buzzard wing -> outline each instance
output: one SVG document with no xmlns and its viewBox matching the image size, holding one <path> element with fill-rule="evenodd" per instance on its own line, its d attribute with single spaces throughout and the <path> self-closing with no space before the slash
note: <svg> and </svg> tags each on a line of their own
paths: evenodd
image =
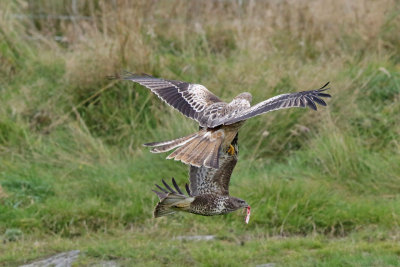
<svg viewBox="0 0 400 267">
<path fill-rule="evenodd" d="M 203 166 L 201 167 L 190 166 L 190 170 L 189 175 L 190 184 L 189 188 L 191 196 L 195 196 L 199 195 L 208 194 L 229 195 L 229 184 L 232 173 L 235 166 L 236 166 L 238 149 L 236 141 L 236 137 L 233 144 L 235 147 L 235 153 L 236 154 L 232 155 L 224 151 L 220 151 L 219 155 L 219 159 L 220 165 L 219 169 L 209 168 Z"/>
<path fill-rule="evenodd" d="M 126 72 L 118 78 L 132 81 L 148 88 L 161 99 L 165 102 L 179 111 L 186 116 L 199 122 L 201 126 L 205 126 L 201 122 L 204 111 L 207 107 L 215 103 L 222 103 L 226 104 L 202 85 L 189 83 L 180 81 L 168 80 L 153 77 L 145 74 L 141 75 Z"/>
<path fill-rule="evenodd" d="M 305 91 L 293 93 L 279 95 L 259 103 L 247 109 L 241 110 L 240 112 L 236 111 L 231 112 L 222 117 L 216 119 L 212 122 L 211 127 L 215 127 L 219 125 L 228 125 L 254 117 L 271 111 L 288 108 L 296 107 L 300 107 L 304 108 L 308 106 L 309 107 L 314 110 L 317 110 L 317 106 L 316 103 L 325 106 L 327 105 L 322 98 L 325 97 L 332 97 L 328 93 L 322 93 L 330 88 L 327 88 L 329 82 L 323 86 L 316 90 Z"/>
</svg>

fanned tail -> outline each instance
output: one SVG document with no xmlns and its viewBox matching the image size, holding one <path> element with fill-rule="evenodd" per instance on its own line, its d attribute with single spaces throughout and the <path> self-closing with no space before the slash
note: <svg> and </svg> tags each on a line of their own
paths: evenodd
<svg viewBox="0 0 400 267">
<path fill-rule="evenodd" d="M 190 204 L 194 201 L 194 197 L 190 197 L 190 191 L 188 191 L 188 186 L 186 186 L 186 190 L 189 196 L 184 195 L 184 194 L 178 186 L 174 178 L 172 178 L 172 182 L 176 190 L 172 189 L 163 179 L 162 181 L 165 187 L 164 188 L 156 184 L 156 187 L 161 191 L 151 190 L 156 193 L 160 200 L 156 206 L 154 212 L 154 217 L 156 218 L 169 215 L 174 213 L 178 211 L 185 211 L 190 208 Z"/>
<path fill-rule="evenodd" d="M 167 159 L 174 159 L 190 165 L 198 167 L 205 166 L 205 167 L 219 169 L 219 157 L 218 157 L 221 145 L 224 139 L 224 130 L 220 129 L 215 131 L 208 131 L 204 129 L 192 135 L 169 141 L 152 143 L 145 144 L 145 146 L 153 147 L 150 152 L 156 153 L 165 152 L 177 148 L 177 149 L 168 156 Z"/>
<path fill-rule="evenodd" d="M 172 140 L 169 141 L 157 142 L 142 144 L 145 146 L 149 147 L 153 147 L 151 150 L 152 153 L 159 153 L 166 152 L 175 148 L 183 145 L 191 140 L 195 137 L 197 133 L 191 135 Z"/>
</svg>

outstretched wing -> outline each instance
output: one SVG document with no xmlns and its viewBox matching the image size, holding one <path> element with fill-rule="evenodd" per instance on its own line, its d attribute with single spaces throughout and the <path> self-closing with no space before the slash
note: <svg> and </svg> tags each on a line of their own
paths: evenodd
<svg viewBox="0 0 400 267">
<path fill-rule="evenodd" d="M 237 145 L 237 135 L 232 144 L 235 149 L 235 153 L 236 154 L 232 155 L 224 151 L 220 151 L 219 155 L 219 159 L 220 165 L 219 169 L 209 168 L 203 166 L 201 167 L 190 166 L 189 177 L 190 183 L 189 188 L 191 196 L 195 196 L 199 195 L 208 194 L 229 195 L 229 184 L 230 180 L 233 170 L 236 165 L 237 161 L 238 146 Z"/>
<path fill-rule="evenodd" d="M 193 84 L 181 81 L 167 80 L 150 76 L 145 74 L 141 75 L 126 72 L 118 77 L 125 80 L 129 80 L 144 86 L 149 89 L 161 99 L 179 111 L 186 116 L 199 122 L 202 118 L 203 112 L 207 107 L 215 103 L 223 102 L 205 87 L 199 84 Z"/>
<path fill-rule="evenodd" d="M 162 183 L 164 184 L 165 188 L 156 184 L 154 185 L 161 191 L 151 190 L 155 193 L 156 193 L 160 200 L 164 199 L 170 194 L 174 194 L 176 195 L 185 197 L 185 195 L 177 184 L 174 178 L 171 179 L 173 185 L 175 189 L 171 188 L 165 181 L 166 180 L 162 179 Z M 185 186 L 187 194 L 190 196 L 191 195 L 189 189 L 188 185 L 186 184 Z"/>
<path fill-rule="evenodd" d="M 316 103 L 325 106 L 327 105 L 325 101 L 321 98 L 326 97 L 331 97 L 331 95 L 323 92 L 329 89 L 328 87 L 329 82 L 317 90 L 304 91 L 295 93 L 285 94 L 279 95 L 259 103 L 247 109 L 242 110 L 239 112 L 234 111 L 225 115 L 225 116 L 213 121 L 211 127 L 215 127 L 219 125 L 228 125 L 254 117 L 271 111 L 288 108 L 296 107 L 300 107 L 304 108 L 308 106 L 309 107 L 314 110 L 317 110 L 317 106 Z"/>
</svg>

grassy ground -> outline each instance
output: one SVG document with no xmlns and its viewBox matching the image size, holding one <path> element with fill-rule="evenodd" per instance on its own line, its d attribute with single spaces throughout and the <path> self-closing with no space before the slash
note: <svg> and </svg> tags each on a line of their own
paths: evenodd
<svg viewBox="0 0 400 267">
<path fill-rule="evenodd" d="M 0 235 L 3 241 L 0 245 L 0 266 L 14 266 L 63 251 L 79 249 L 83 252 L 76 265 L 95 265 L 110 259 L 122 265 L 235 266 L 275 263 L 279 266 L 400 266 L 399 232 L 400 214 L 400 73 L 399 5 L 395 2 L 375 3 L 359 0 L 349 4 L 345 1 L 312 2 L 304 1 L 272 3 L 248 2 L 228 2 L 144 1 L 133 4 L 125 2 L 89 1 L 75 5 L 65 0 L 64 5 L 41 1 L 19 1 L 0 4 Z M 298 109 L 275 112 L 249 120 L 239 133 L 240 159 L 231 180 L 231 194 L 246 200 L 253 208 L 249 226 L 244 223 L 244 215 L 239 212 L 219 217 L 203 217 L 185 214 L 154 220 L 152 210 L 157 200 L 151 189 L 162 178 L 175 177 L 180 185 L 187 181 L 187 167 L 180 163 L 164 160 L 166 155 L 150 154 L 141 143 L 178 137 L 196 131 L 197 125 L 169 108 L 141 87 L 125 82 L 108 81 L 104 77 L 122 69 L 150 73 L 157 76 L 201 83 L 227 101 L 244 90 L 251 92 L 255 103 L 280 93 L 318 88 L 329 80 L 332 86 L 329 106 L 316 111 Z M 37 17 L 25 18 L 14 14 L 61 14 L 86 16 L 71 20 Z M 183 235 L 216 235 L 217 240 L 194 242 L 175 239 Z"/>
</svg>

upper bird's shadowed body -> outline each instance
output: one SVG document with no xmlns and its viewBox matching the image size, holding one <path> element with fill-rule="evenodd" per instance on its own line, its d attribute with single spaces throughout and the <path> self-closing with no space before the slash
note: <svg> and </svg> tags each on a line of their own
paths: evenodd
<svg viewBox="0 0 400 267">
<path fill-rule="evenodd" d="M 296 107 L 309 107 L 317 111 L 316 103 L 321 105 L 326 106 L 325 102 L 322 98 L 331 96 L 322 92 L 328 90 L 327 83 L 319 89 L 279 95 L 259 103 L 253 106 L 249 106 L 252 99 L 251 94 L 246 92 L 238 95 L 229 103 L 224 102 L 204 87 L 203 85 L 171 80 L 167 80 L 146 75 L 139 75 L 126 73 L 116 78 L 133 81 L 149 89 L 165 102 L 179 111 L 186 116 L 197 121 L 201 129 L 197 132 L 193 134 L 173 140 L 162 142 L 158 142 L 143 144 L 152 148 L 150 152 L 157 153 L 165 152 L 177 148 L 174 152 L 170 154 L 167 158 L 172 158 L 197 167 L 203 166 L 217 169 L 220 167 L 219 158 L 219 151 L 234 153 L 231 143 L 240 128 L 246 120 L 255 116 L 275 110 Z"/>
</svg>

